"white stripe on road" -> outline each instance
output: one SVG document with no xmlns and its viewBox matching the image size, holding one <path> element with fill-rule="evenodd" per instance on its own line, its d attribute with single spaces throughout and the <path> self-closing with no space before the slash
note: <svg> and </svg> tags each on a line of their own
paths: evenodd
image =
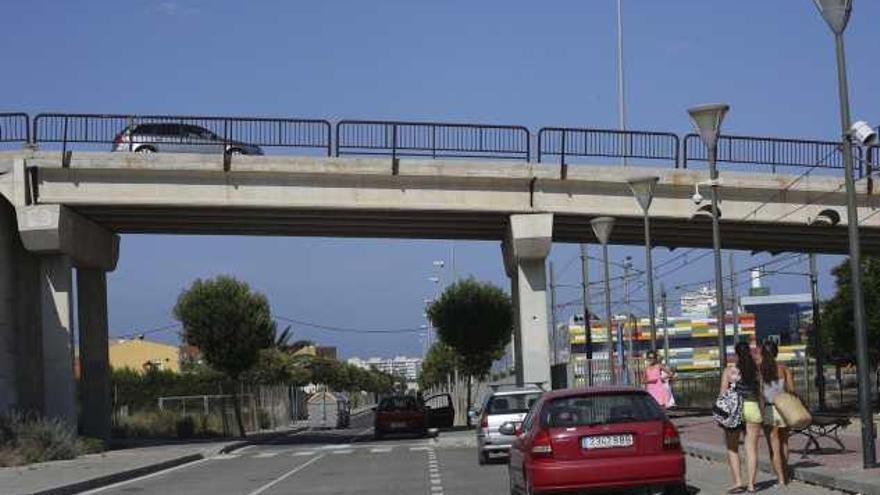
<svg viewBox="0 0 880 495">
<path fill-rule="evenodd" d="M 259 453 L 253 456 L 253 458 L 261 459 L 264 458 L 271 458 L 276 456 L 279 455 L 279 452 L 266 452 L 262 453 Z"/>
<path fill-rule="evenodd" d="M 422 446 L 418 446 L 416 447 L 410 447 L 409 451 L 430 451 L 433 449 L 430 447 Z"/>
<path fill-rule="evenodd" d="M 347 449 L 343 450 L 336 450 L 331 452 L 332 454 L 337 455 L 351 454 L 355 451 L 352 449 Z"/>
<path fill-rule="evenodd" d="M 378 447 L 370 449 L 370 453 L 389 453 L 393 450 L 392 449 L 391 447 Z"/>
<path fill-rule="evenodd" d="M 248 495 L 258 495 L 295 474 L 301 471 L 312 464 L 323 458 L 326 454 L 322 454 L 309 460 L 284 474 L 274 480 L 247 494 Z"/>
<path fill-rule="evenodd" d="M 296 457 L 305 456 L 312 456 L 316 454 L 316 452 L 314 451 L 298 451 L 300 452 L 296 452 L 292 453 L 292 456 L 298 456 Z"/>
<path fill-rule="evenodd" d="M 120 482 L 85 492 L 80 495 L 89 495 L 98 493 L 130 484 L 165 475 L 169 473 L 198 465 L 209 461 L 209 458 L 205 458 L 200 460 L 184 464 L 137 478 Z"/>
</svg>

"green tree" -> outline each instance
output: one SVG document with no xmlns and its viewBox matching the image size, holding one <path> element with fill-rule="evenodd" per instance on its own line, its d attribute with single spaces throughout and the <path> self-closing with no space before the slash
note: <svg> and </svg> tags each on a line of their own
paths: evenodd
<svg viewBox="0 0 880 495">
<path fill-rule="evenodd" d="M 192 286 L 181 294 L 174 309 L 174 316 L 182 323 L 186 342 L 199 348 L 205 360 L 212 368 L 225 374 L 231 379 L 238 381 L 242 375 L 257 363 L 260 351 L 273 346 L 276 327 L 272 318 L 268 301 L 264 295 L 253 292 L 247 284 L 228 276 L 220 276 L 214 279 L 195 281 Z M 241 411 L 240 397 L 233 393 L 235 414 L 241 436 L 245 435 Z"/>
<path fill-rule="evenodd" d="M 820 323 L 820 336 L 825 354 L 838 362 L 855 362 L 855 334 L 850 264 L 848 259 L 834 268 L 832 272 L 836 280 L 837 290 L 833 297 L 823 304 Z M 869 355 L 875 364 L 880 356 L 880 258 L 866 257 L 863 260 L 863 286 L 865 303 L 866 323 L 868 334 Z"/>
<path fill-rule="evenodd" d="M 421 370 L 418 381 L 421 390 L 427 390 L 436 387 L 446 385 L 453 381 L 458 371 L 458 356 L 452 348 L 442 342 L 435 342 L 429 349 L 423 361 Z"/>
<path fill-rule="evenodd" d="M 437 330 L 440 341 L 452 348 L 459 357 L 458 365 L 468 378 L 468 390 L 467 405 L 469 409 L 472 405 L 471 382 L 473 378 L 483 379 L 487 376 L 494 361 L 500 358 L 511 339 L 514 315 L 511 299 L 503 290 L 489 283 L 478 282 L 473 277 L 451 284 L 443 293 L 439 299 L 432 303 L 427 312 L 432 323 Z"/>
</svg>

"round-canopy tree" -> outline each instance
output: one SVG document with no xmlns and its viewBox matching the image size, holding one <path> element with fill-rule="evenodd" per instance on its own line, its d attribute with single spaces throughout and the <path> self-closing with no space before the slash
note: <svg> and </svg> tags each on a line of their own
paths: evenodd
<svg viewBox="0 0 880 495">
<path fill-rule="evenodd" d="M 257 363 L 261 350 L 272 347 L 276 329 L 266 297 L 251 290 L 247 284 L 228 276 L 220 276 L 214 279 L 196 280 L 189 289 L 182 292 L 173 310 L 174 316 L 182 323 L 186 342 L 199 348 L 205 360 L 212 368 L 225 374 L 236 381 Z M 236 419 L 241 437 L 245 434 L 241 414 L 240 398 L 233 393 Z"/>
<path fill-rule="evenodd" d="M 511 299 L 503 290 L 489 283 L 479 282 L 470 277 L 450 285 L 436 301 L 429 306 L 427 313 L 433 325 L 437 330 L 440 341 L 452 348 L 459 357 L 458 366 L 468 377 L 468 390 L 467 405 L 471 408 L 471 378 L 483 379 L 487 376 L 494 361 L 500 358 L 511 339 L 514 317 Z"/>
</svg>

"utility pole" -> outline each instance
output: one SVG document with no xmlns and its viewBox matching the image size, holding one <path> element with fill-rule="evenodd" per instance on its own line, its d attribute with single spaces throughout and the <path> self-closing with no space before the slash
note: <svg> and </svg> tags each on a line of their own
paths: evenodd
<svg viewBox="0 0 880 495">
<path fill-rule="evenodd" d="M 580 244 L 580 251 L 582 270 L 582 286 L 583 308 L 583 320 L 585 335 L 586 373 L 586 381 L 588 386 L 592 386 L 592 370 L 593 348 L 590 322 L 591 320 L 589 308 L 590 300 L 588 254 L 588 248 L 587 244 Z"/>
<path fill-rule="evenodd" d="M 661 285 L 661 301 L 663 317 L 663 324 L 664 330 L 663 334 L 664 342 L 664 364 L 669 367 L 669 334 L 668 336 L 669 327 L 667 307 L 667 295 L 665 285 Z"/>
<path fill-rule="evenodd" d="M 627 127 L 626 122 L 626 110 L 625 87 L 623 41 L 622 3 L 622 0 L 617 0 L 617 59 L 618 71 L 617 78 L 619 123 L 619 131 L 625 131 Z M 627 153 L 623 153 L 623 157 L 622 162 L 625 167 L 627 164 Z"/>
<path fill-rule="evenodd" d="M 627 320 L 626 326 L 624 328 L 626 332 L 627 341 L 627 352 L 630 358 L 633 354 L 633 333 L 632 322 L 633 316 L 630 307 L 630 299 L 629 282 L 631 263 L 631 256 L 626 256 L 624 263 L 624 302 L 627 312 L 630 316 Z"/>
<path fill-rule="evenodd" d="M 738 309 L 737 281 L 735 265 L 734 264 L 734 252 L 729 252 L 729 266 L 731 283 L 730 286 L 730 291 L 732 302 L 733 334 L 733 338 L 734 344 L 738 343 L 740 330 L 739 326 Z"/>
<path fill-rule="evenodd" d="M 552 260 L 549 263 L 549 280 L 551 303 L 551 309 L 550 313 L 551 319 L 552 358 L 551 368 L 558 363 L 558 344 L 557 331 L 556 308 L 556 290 L 554 270 L 554 266 Z"/>
<path fill-rule="evenodd" d="M 809 253 L 809 260 L 812 308 L 812 335 L 816 369 L 815 383 L 818 391 L 818 401 L 819 411 L 826 410 L 825 382 L 824 377 L 824 365 L 822 344 L 819 332 L 820 326 L 820 308 L 818 284 L 818 280 L 817 261 L 815 253 Z"/>
</svg>

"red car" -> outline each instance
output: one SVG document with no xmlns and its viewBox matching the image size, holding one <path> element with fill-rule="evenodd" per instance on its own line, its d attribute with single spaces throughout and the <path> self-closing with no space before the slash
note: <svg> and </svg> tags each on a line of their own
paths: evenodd
<svg viewBox="0 0 880 495">
<path fill-rule="evenodd" d="M 413 433 L 424 436 L 428 433 L 428 417 L 427 410 L 423 403 L 413 396 L 394 396 L 382 399 L 376 409 L 374 423 L 374 436 L 379 439 L 388 434 L 401 433 Z"/>
<path fill-rule="evenodd" d="M 508 422 L 501 431 L 518 435 L 510 450 L 509 474 L 511 493 L 528 494 L 617 489 L 646 488 L 660 494 L 687 494 L 685 479 L 685 460 L 677 430 L 651 396 L 637 388 L 587 388 L 562 390 L 547 393 L 533 406 L 519 429 Z"/>
</svg>

